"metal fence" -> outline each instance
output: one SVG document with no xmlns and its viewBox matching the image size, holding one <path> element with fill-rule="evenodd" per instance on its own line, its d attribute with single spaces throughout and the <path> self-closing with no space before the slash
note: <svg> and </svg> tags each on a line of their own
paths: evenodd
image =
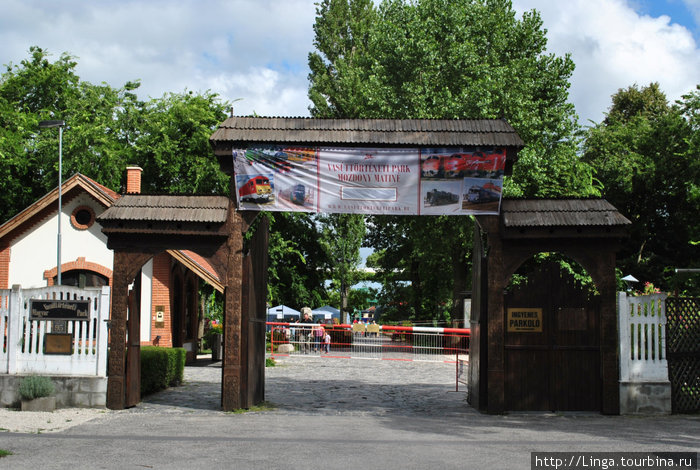
<svg viewBox="0 0 700 470">
<path fill-rule="evenodd" d="M 330 325 L 268 322 L 270 330 L 270 339 L 268 353 L 274 356 L 295 356 L 314 355 L 335 358 L 357 358 L 404 361 L 456 361 L 458 353 L 464 358 L 468 353 L 470 329 L 456 328 L 406 327 L 394 326 L 353 324 L 355 325 Z"/>
</svg>

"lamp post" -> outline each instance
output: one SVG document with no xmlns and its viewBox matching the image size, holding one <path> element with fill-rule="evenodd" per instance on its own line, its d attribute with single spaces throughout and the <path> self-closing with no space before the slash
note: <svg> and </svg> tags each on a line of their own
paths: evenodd
<svg viewBox="0 0 700 470">
<path fill-rule="evenodd" d="M 59 157 L 58 180 L 58 219 L 57 242 L 57 285 L 62 285 L 61 270 L 61 223 L 62 201 L 62 138 L 63 128 L 65 125 L 65 121 L 61 120 L 48 120 L 44 121 L 40 121 L 38 125 L 41 128 L 52 128 L 59 127 Z"/>
</svg>

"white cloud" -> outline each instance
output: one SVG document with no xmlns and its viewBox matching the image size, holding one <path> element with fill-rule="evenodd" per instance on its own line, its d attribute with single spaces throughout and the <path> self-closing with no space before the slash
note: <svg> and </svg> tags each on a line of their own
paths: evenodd
<svg viewBox="0 0 700 470">
<path fill-rule="evenodd" d="M 576 67 L 572 80 L 570 97 L 584 124 L 589 120 L 600 122 L 611 103 L 611 97 L 617 90 L 635 84 L 642 86 L 657 81 L 671 102 L 693 89 L 700 80 L 700 52 L 691 34 L 686 28 L 672 23 L 668 15 L 656 18 L 638 15 L 624 0 L 573 0 L 566 2 L 550 2 L 546 0 L 519 0 L 515 2 L 518 11 L 535 8 L 540 12 L 548 33 L 548 50 L 560 55 L 570 52 Z"/>
<path fill-rule="evenodd" d="M 230 74 L 224 73 L 214 76 L 202 77 L 201 82 L 208 84 L 207 89 L 216 90 L 223 95 L 234 97 L 228 101 L 238 100 L 233 103 L 235 115 L 247 115 L 255 113 L 262 116 L 285 116 L 308 115 L 305 111 L 307 106 L 306 85 L 301 86 L 289 81 L 287 77 L 277 71 L 267 68 L 253 67 L 243 73 L 236 73 Z"/>
<path fill-rule="evenodd" d="M 137 1 L 133 0 L 90 2 L 79 0 L 67 0 L 60 2 L 46 2 L 39 0 L 4 0 L 4 9 L 6 13 L 0 21 L 0 59 L 5 63 L 26 59 L 29 46 L 37 45 L 50 51 L 55 57 L 66 51 L 79 58 L 77 72 L 82 79 L 95 83 L 106 81 L 113 86 L 121 86 L 129 80 L 140 79 L 142 83 L 140 94 L 142 98 L 162 96 L 164 92 L 199 91 L 210 89 L 230 101 L 241 98 L 250 112 L 263 110 L 276 115 L 307 115 L 307 56 L 312 47 L 315 8 L 312 0 L 286 0 L 282 2 L 271 0 L 187 0 L 175 2 L 162 0 Z M 269 76 L 261 80 L 260 69 L 278 73 L 273 79 Z M 251 74 L 251 80 L 233 80 Z"/>
<path fill-rule="evenodd" d="M 199 91 L 212 90 L 228 101 L 243 99 L 234 104 L 237 114 L 284 115 L 308 115 L 308 73 L 307 57 L 313 46 L 314 0 L 103 0 L 98 2 L 85 0 L 3 0 L 3 13 L 0 17 L 0 62 L 4 64 L 24 60 L 31 45 L 47 48 L 56 57 L 65 50 L 78 57 L 78 73 L 82 79 L 95 83 L 106 81 L 113 86 L 121 86 L 129 80 L 142 79 L 141 97 L 159 97 L 166 92 Z M 654 18 L 637 14 L 628 0 L 573 0 L 562 2 L 547 0 L 514 0 L 516 11 L 535 8 L 540 11 L 548 32 L 549 50 L 559 55 L 570 52 L 577 67 L 572 78 L 571 97 L 582 120 L 600 121 L 610 104 L 610 97 L 620 88 L 657 81 L 670 100 L 674 100 L 693 89 L 700 79 L 700 52 L 690 32 L 665 16 Z M 700 0 L 682 0 L 696 16 L 700 15 Z"/>
</svg>

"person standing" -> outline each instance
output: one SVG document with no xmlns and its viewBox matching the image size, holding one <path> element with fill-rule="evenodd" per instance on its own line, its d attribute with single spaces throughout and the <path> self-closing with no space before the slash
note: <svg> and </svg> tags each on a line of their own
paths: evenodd
<svg viewBox="0 0 700 470">
<path fill-rule="evenodd" d="M 325 351 L 328 355 L 329 351 L 330 353 L 331 337 L 328 331 L 325 331 L 324 340 L 324 345 Z"/>
<path fill-rule="evenodd" d="M 322 349 L 322 342 L 324 334 L 324 329 L 320 320 L 315 324 L 312 330 L 314 338 L 314 351 L 317 352 Z"/>
<path fill-rule="evenodd" d="M 304 354 L 308 354 L 311 350 L 312 332 L 310 324 L 312 323 L 311 314 L 311 309 L 308 307 L 303 307 L 301 311 L 301 325 L 296 328 L 299 333 L 299 340 L 301 343 L 301 348 Z"/>
</svg>

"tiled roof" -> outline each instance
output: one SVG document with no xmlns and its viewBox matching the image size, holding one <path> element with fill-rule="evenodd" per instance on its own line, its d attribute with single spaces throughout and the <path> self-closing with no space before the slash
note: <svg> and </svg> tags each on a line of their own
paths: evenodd
<svg viewBox="0 0 700 470">
<path fill-rule="evenodd" d="M 501 206 L 502 219 L 505 227 L 581 227 L 588 226 L 611 227 L 618 227 L 630 225 L 630 221 L 616 210 L 617 209 L 604 199 L 503 199 Z"/>
<path fill-rule="evenodd" d="M 421 146 L 500 146 L 521 148 L 525 145 L 522 140 L 511 126 L 503 119 L 485 120 L 377 119 L 332 119 L 265 117 L 232 117 L 224 121 L 209 139 L 216 149 L 230 143 L 267 143 L 325 145 L 398 145 Z"/>
<path fill-rule="evenodd" d="M 16 236 L 17 233 L 22 233 L 34 224 L 37 217 L 42 218 L 47 216 L 57 211 L 56 201 L 58 200 L 58 186 L 51 191 L 0 226 L 0 238 L 6 237 L 7 235 Z M 84 192 L 91 196 L 96 201 L 104 207 L 110 207 L 120 196 L 114 191 L 86 176 L 79 173 L 76 173 L 69 178 L 63 181 L 61 187 L 64 200 L 64 204 L 69 200 L 71 196 Z"/>
<path fill-rule="evenodd" d="M 78 174 L 78 176 L 83 178 L 91 184 L 93 185 L 105 194 L 112 198 L 113 200 L 117 200 L 120 196 L 118 193 L 103 185 L 99 183 L 93 179 L 86 176 Z"/>
<path fill-rule="evenodd" d="M 209 223 L 222 223 L 226 222 L 229 203 L 229 199 L 225 196 L 173 195 L 152 195 L 131 194 L 123 196 L 111 207 L 98 217 L 99 222 L 137 221 L 180 222 Z"/>
<path fill-rule="evenodd" d="M 193 251 L 187 250 L 168 250 L 169 254 L 182 263 L 196 274 L 214 287 L 218 292 L 223 292 L 224 287 L 218 274 L 206 258 L 203 257 Z"/>
</svg>

